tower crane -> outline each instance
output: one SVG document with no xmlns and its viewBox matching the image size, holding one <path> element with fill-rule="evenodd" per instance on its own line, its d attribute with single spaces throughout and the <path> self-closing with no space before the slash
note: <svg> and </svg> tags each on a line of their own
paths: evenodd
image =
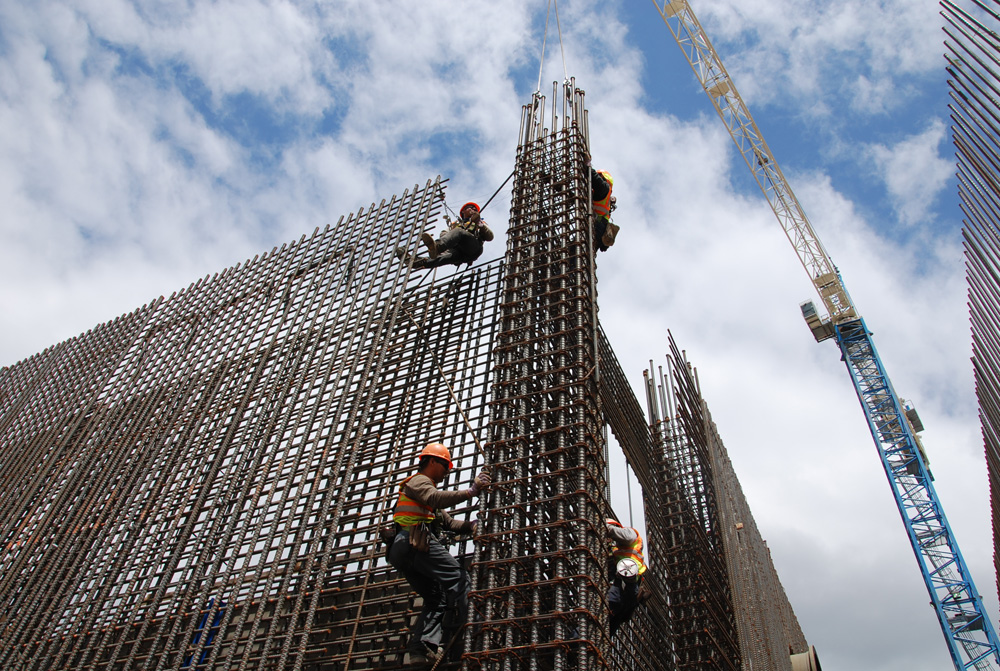
<svg viewBox="0 0 1000 671">
<path fill-rule="evenodd" d="M 828 315 L 821 317 L 812 301 L 800 305 L 804 317 L 817 342 L 834 338 L 840 349 L 860 401 L 894 497 L 956 669 L 1000 669 L 1000 645 L 936 493 L 918 434 L 923 428 L 915 411 L 897 396 L 875 348 L 871 334 L 852 301 L 839 272 L 812 227 L 757 126 L 687 0 L 652 0 L 727 128 L 812 281 Z"/>
</svg>

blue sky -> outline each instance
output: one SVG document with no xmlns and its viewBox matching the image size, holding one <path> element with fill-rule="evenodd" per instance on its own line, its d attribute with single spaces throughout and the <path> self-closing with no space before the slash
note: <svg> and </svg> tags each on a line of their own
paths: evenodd
<svg viewBox="0 0 1000 671">
<path fill-rule="evenodd" d="M 450 179 L 451 204 L 487 199 L 512 170 L 520 111 L 537 85 L 546 0 L 409 2 L 252 0 L 53 0 L 37 3 L 0 3 L 0 359 L 5 366 L 353 211 L 440 174 Z M 949 659 L 853 391 L 834 344 L 813 342 L 797 304 L 815 298 L 806 275 L 669 32 L 650 2 L 563 0 L 559 8 L 567 70 L 587 92 L 594 161 L 615 175 L 620 241 L 598 260 L 602 322 L 637 390 L 649 360 L 663 364 L 667 327 L 689 355 L 804 632 L 828 669 L 916 670 L 948 668 Z M 906 1 L 693 0 L 696 11 L 870 327 L 898 392 L 918 405 L 939 493 L 980 590 L 997 619 L 985 468 L 976 412 L 953 153 L 949 136 L 943 38 L 937 4 Z M 485 212 L 498 237 L 483 258 L 501 256 L 509 186 Z M 565 72 L 553 20 L 542 75 L 544 92 Z"/>
</svg>

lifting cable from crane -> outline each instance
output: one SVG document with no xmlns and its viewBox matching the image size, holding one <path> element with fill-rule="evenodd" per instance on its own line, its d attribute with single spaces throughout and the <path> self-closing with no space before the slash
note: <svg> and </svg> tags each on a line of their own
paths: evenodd
<svg viewBox="0 0 1000 671">
<path fill-rule="evenodd" d="M 547 35 L 549 16 L 554 6 L 556 22 L 564 71 L 564 81 L 569 81 L 561 32 L 561 28 L 558 15 L 558 0 L 549 0 L 546 16 L 545 29 L 543 36 L 540 63 L 538 82 L 536 88 L 536 93 L 540 93 L 543 66 L 544 66 L 545 47 Z"/>
</svg>

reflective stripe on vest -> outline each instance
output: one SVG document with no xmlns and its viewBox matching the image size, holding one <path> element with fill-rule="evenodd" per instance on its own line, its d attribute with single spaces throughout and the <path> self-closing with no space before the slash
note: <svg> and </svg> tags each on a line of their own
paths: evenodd
<svg viewBox="0 0 1000 671">
<path fill-rule="evenodd" d="M 593 209 L 595 214 L 602 217 L 608 217 L 611 212 L 611 208 L 610 203 L 612 191 L 613 181 L 610 176 L 610 174 L 604 171 L 597 171 L 597 174 L 601 175 L 608 184 L 609 189 L 607 194 L 603 200 L 593 202 Z"/>
<path fill-rule="evenodd" d="M 647 570 L 642 553 L 642 549 L 643 545 L 641 537 L 636 529 L 631 528 L 636 534 L 636 538 L 629 546 L 621 547 L 617 547 L 612 554 L 616 557 L 616 561 L 625 558 L 630 558 L 636 561 L 639 567 L 638 575 L 642 575 Z"/>
<path fill-rule="evenodd" d="M 422 523 L 432 522 L 435 517 L 433 508 L 418 502 L 405 494 L 405 485 L 416 475 L 412 475 L 403 480 L 400 486 L 400 493 L 394 510 L 393 521 L 401 526 L 407 527 Z"/>
</svg>

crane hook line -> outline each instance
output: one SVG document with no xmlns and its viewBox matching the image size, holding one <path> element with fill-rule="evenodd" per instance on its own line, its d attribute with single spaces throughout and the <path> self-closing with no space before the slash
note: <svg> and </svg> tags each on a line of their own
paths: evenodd
<svg viewBox="0 0 1000 671">
<path fill-rule="evenodd" d="M 549 16 L 552 11 L 554 4 L 554 9 L 564 72 L 564 80 L 568 82 L 569 80 L 564 48 L 561 32 L 561 27 L 558 14 L 558 0 L 549 0 L 547 7 L 545 26 L 543 37 L 538 80 L 536 88 L 536 93 L 540 91 L 542 75 L 544 64 L 545 50 L 549 20 Z"/>
<path fill-rule="evenodd" d="M 568 72 L 566 64 L 565 54 L 561 31 L 561 27 L 558 12 L 558 0 L 553 0 L 555 7 L 555 14 L 560 47 L 564 72 L 564 81 L 569 82 Z"/>
</svg>

